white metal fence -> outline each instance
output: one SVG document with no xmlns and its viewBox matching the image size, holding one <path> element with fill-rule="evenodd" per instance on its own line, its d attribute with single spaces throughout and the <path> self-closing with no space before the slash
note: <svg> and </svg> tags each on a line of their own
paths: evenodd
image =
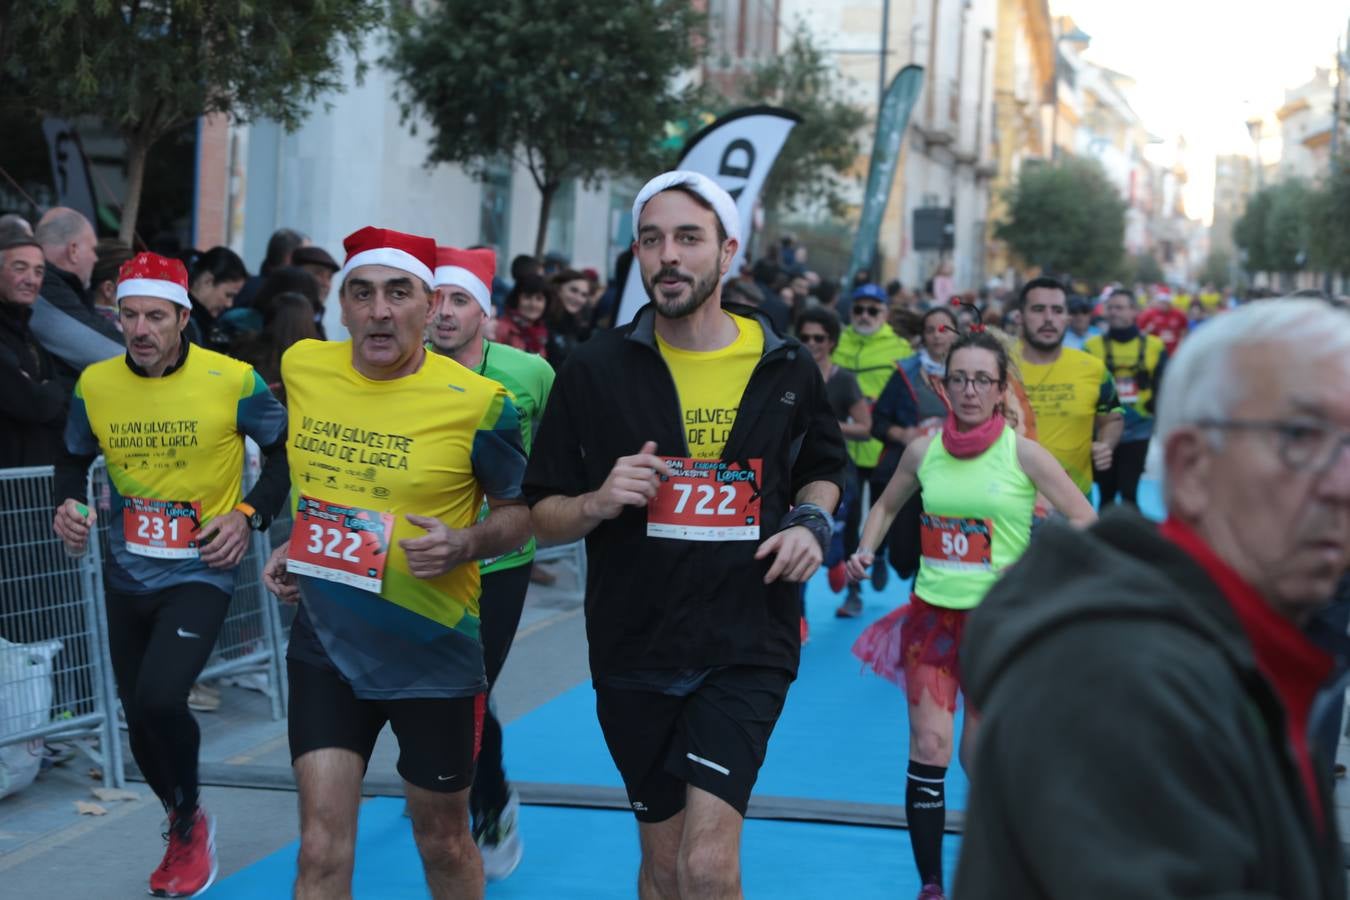
<svg viewBox="0 0 1350 900">
<path fill-rule="evenodd" d="M 45 739 L 71 740 L 102 767 L 105 782 L 116 787 L 123 783 L 122 748 L 117 732 L 115 688 L 108 659 L 99 547 L 77 560 L 68 557 L 51 527 L 53 508 L 51 466 L 0 470 L 0 635 L 6 664 L 0 667 L 0 746 L 24 745 L 38 754 Z M 43 664 L 43 648 L 56 648 L 49 668 Z"/>
</svg>

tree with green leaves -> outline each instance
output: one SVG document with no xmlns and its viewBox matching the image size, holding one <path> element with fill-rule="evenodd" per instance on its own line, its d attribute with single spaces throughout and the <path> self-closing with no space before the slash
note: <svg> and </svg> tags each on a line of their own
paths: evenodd
<svg viewBox="0 0 1350 900">
<path fill-rule="evenodd" d="M 808 203 L 823 203 L 834 216 L 841 216 L 847 208 L 841 187 L 857 164 L 860 132 L 870 122 L 870 113 L 848 101 L 838 68 L 828 60 L 805 25 L 798 24 L 786 48 L 752 71 L 729 100 L 732 105 L 771 104 L 799 113 L 802 121 L 793 128 L 761 191 L 761 203 L 770 216 L 798 210 Z"/>
<path fill-rule="evenodd" d="M 1314 234 L 1313 217 L 1318 192 L 1304 180 L 1291 178 L 1266 187 L 1249 198 L 1243 213 L 1235 224 L 1233 232 L 1234 241 L 1246 254 L 1246 267 L 1249 272 L 1294 273 L 1309 266 Z"/>
<path fill-rule="evenodd" d="M 1233 237 L 1235 244 L 1245 255 L 1245 266 L 1248 272 L 1272 271 L 1267 262 L 1265 243 L 1266 226 L 1272 197 L 1267 188 L 1249 196 L 1242 214 L 1233 225 Z"/>
<path fill-rule="evenodd" d="M 1320 271 L 1329 272 L 1350 273 L 1350 159 L 1342 158 L 1333 163 L 1330 175 L 1317 189 L 1310 202 L 1308 212 L 1310 225 L 1309 250 L 1312 265 Z"/>
<path fill-rule="evenodd" d="M 442 0 L 419 11 L 411 9 L 397 21 L 392 48 L 385 62 L 401 80 L 400 95 L 405 119 L 423 115 L 432 127 L 429 161 L 460 164 L 481 176 L 491 162 L 506 156 L 525 165 L 542 197 L 535 254 L 543 254 L 551 203 L 558 189 L 571 178 L 591 186 L 607 175 L 650 176 L 670 163 L 658 146 L 668 124 L 681 119 L 688 107 L 688 95 L 677 86 L 677 77 L 696 62 L 704 20 L 694 0 L 649 0 L 617 3 L 612 0 L 498 0 L 487 5 L 473 0 Z"/>
<path fill-rule="evenodd" d="M 1140 283 L 1149 284 L 1159 283 L 1165 281 L 1165 274 L 1153 253 L 1142 252 L 1127 256 L 1121 269 L 1120 281 L 1128 285 L 1132 285 Z"/>
<path fill-rule="evenodd" d="M 1224 289 L 1229 286 L 1231 279 L 1232 254 L 1223 249 L 1215 249 L 1210 252 L 1201 271 L 1200 282 L 1212 284 L 1219 289 Z"/>
<path fill-rule="evenodd" d="M 1007 194 L 1007 215 L 994 232 L 1029 266 L 1038 266 L 1046 273 L 1067 273 L 1091 280 L 1107 278 L 1117 273 L 1123 251 L 1126 203 L 1097 161 L 1069 157 L 1058 162 L 1024 165 L 1018 178 Z"/>
<path fill-rule="evenodd" d="M 322 93 L 342 89 L 344 77 L 340 64 L 346 50 L 358 56 L 357 73 L 362 71 L 358 50 L 368 34 L 387 15 L 384 0 L 271 0 L 129 0 L 59 1 L 11 3 L 0 36 L 0 70 L 22 89 L 7 100 L 61 118 L 95 116 L 121 132 L 127 147 L 127 195 L 123 205 L 119 237 L 129 243 L 134 236 L 149 150 L 163 137 L 202 116 L 218 113 L 244 120 L 260 116 L 274 119 L 293 130 Z"/>
</svg>

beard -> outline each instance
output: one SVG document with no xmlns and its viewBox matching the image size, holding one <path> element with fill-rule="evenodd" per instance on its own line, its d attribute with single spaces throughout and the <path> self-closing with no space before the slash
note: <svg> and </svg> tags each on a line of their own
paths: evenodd
<svg viewBox="0 0 1350 900">
<path fill-rule="evenodd" d="M 697 311 L 711 296 L 719 285 L 719 274 L 716 268 L 702 277 L 692 276 L 675 268 L 661 268 L 649 278 L 643 277 L 644 288 L 662 316 L 671 319 L 687 317 Z M 689 286 L 688 294 L 682 299 L 668 299 L 661 293 L 656 283 L 664 278 L 677 278 L 686 282 Z"/>
<path fill-rule="evenodd" d="M 1064 339 L 1064 333 L 1062 332 L 1053 340 L 1046 340 L 1041 338 L 1036 334 L 1027 330 L 1025 325 L 1022 330 L 1023 338 L 1026 343 L 1037 350 L 1043 352 L 1049 352 L 1061 347 Z"/>
</svg>

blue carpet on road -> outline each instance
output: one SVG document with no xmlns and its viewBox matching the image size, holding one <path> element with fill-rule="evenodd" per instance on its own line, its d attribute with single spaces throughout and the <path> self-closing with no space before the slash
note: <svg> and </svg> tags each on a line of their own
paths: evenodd
<svg viewBox="0 0 1350 900">
<path fill-rule="evenodd" d="M 904 831 L 887 829 L 751 820 L 746 824 L 742 857 L 745 894 L 750 897 L 803 898 L 848 897 L 857 900 L 887 900 L 916 894 L 919 889 Z M 546 900 L 634 898 L 639 847 L 633 818 L 627 812 L 526 806 L 520 820 L 526 849 L 521 865 L 509 879 L 488 885 L 489 898 Z M 390 798 L 366 800 L 361 809 L 353 893 L 358 900 L 397 900 L 427 896 L 409 821 L 401 816 L 402 800 Z M 291 845 L 220 882 L 207 894 L 216 900 L 287 896 L 295 875 L 296 844 Z M 960 840 L 949 835 L 944 846 L 944 863 L 953 872 Z"/>
<path fill-rule="evenodd" d="M 807 600 L 811 639 L 803 650 L 801 667 L 771 741 L 756 791 L 762 794 L 869 803 L 902 804 L 908 749 L 906 705 L 903 693 L 891 683 L 863 670 L 849 649 L 861 630 L 905 600 L 908 588 L 893 575 L 881 594 L 866 586 L 864 615 L 857 619 L 835 619 L 834 612 L 842 597 L 831 592 L 822 573 L 809 582 Z M 523 781 L 622 786 L 596 721 L 593 688 L 584 683 L 514 722 L 506 730 L 505 753 L 508 776 Z M 955 765 L 947 783 L 949 808 L 963 809 L 966 789 L 965 777 Z"/>
<path fill-rule="evenodd" d="M 902 805 L 907 751 L 906 704 L 900 689 L 861 669 L 849 648 L 863 628 L 906 600 L 908 585 L 893 576 L 881 593 L 865 586 L 863 617 L 837 620 L 833 613 L 841 598 L 830 591 L 822 572 L 808 585 L 807 604 L 812 633 L 755 791 L 763 795 Z M 912 896 L 919 889 L 905 832 L 890 829 L 751 820 L 746 823 L 743 852 L 745 894 L 754 897 L 809 898 L 843 896 L 862 899 Z M 522 811 L 522 831 L 527 845 L 523 864 L 508 881 L 489 885 L 489 896 L 500 898 L 633 898 L 638 855 L 635 822 L 627 812 L 526 806 Z M 513 780 L 621 787 L 596 722 L 593 690 L 584 683 L 506 727 L 506 766 Z M 425 897 L 426 892 L 408 820 L 401 817 L 402 800 L 379 797 L 362 804 L 354 889 L 357 898 Z M 217 898 L 284 896 L 294 879 L 295 843 L 220 882 L 210 893 Z M 948 775 L 947 800 L 950 809 L 963 809 L 969 783 L 955 759 Z M 1150 518 L 1162 519 L 1164 512 L 1157 484 L 1148 480 L 1140 485 L 1140 505 Z M 948 835 L 943 853 L 950 880 L 960 840 Z"/>
</svg>

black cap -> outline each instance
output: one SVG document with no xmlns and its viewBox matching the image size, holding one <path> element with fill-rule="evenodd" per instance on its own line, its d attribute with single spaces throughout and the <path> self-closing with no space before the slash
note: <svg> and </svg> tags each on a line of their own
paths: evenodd
<svg viewBox="0 0 1350 900">
<path fill-rule="evenodd" d="M 310 245 L 298 248 L 292 252 L 292 265 L 318 265 L 329 269 L 333 272 L 339 271 L 340 267 L 331 255 L 320 247 Z"/>
<path fill-rule="evenodd" d="M 1093 308 L 1091 301 L 1087 298 L 1080 295 L 1073 295 L 1067 299 L 1067 308 L 1069 313 L 1074 314 L 1078 313 L 1091 312 Z"/>
</svg>

